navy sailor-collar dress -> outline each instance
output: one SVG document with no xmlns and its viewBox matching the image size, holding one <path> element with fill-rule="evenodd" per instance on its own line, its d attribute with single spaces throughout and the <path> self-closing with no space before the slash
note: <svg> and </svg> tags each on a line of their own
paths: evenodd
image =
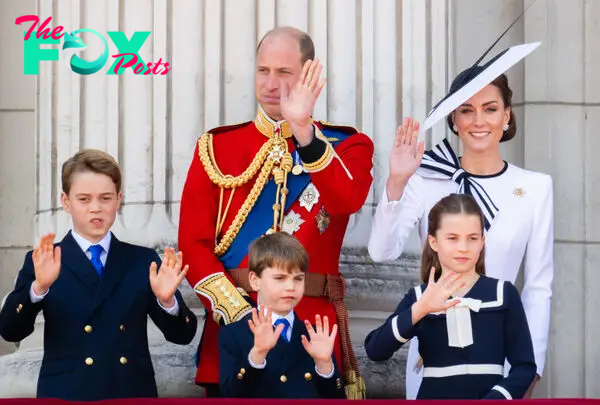
<svg viewBox="0 0 600 405">
<path fill-rule="evenodd" d="M 430 314 L 412 326 L 411 306 L 421 297 L 427 285 L 423 284 L 412 289 L 407 293 L 393 314 L 378 328 L 369 333 L 365 342 L 365 348 L 369 359 L 377 361 L 387 360 L 405 343 L 416 336 L 419 340 L 419 351 L 423 361 L 424 378 L 416 398 L 424 399 L 515 399 L 523 397 L 534 378 L 536 369 L 530 332 L 518 291 L 511 283 L 484 276 L 481 276 L 462 299 L 460 304 L 446 312 Z M 509 374 L 505 377 L 505 359 L 511 364 Z"/>
</svg>

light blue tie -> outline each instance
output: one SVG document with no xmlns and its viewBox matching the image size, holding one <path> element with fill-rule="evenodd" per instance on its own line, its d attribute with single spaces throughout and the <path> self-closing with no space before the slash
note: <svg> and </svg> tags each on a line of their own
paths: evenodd
<svg viewBox="0 0 600 405">
<path fill-rule="evenodd" d="M 281 333 L 281 337 L 283 337 L 287 343 L 289 340 L 287 336 L 287 332 L 290 326 L 290 324 L 288 320 L 284 318 L 279 318 L 281 319 L 276 320 L 274 324 L 275 328 L 276 327 L 281 324 L 285 325 Z"/>
<path fill-rule="evenodd" d="M 98 245 L 91 245 L 88 249 L 88 250 L 91 254 L 91 262 L 93 266 L 97 272 L 99 276 L 101 276 L 103 269 L 103 265 L 100 259 L 101 254 L 104 250 L 102 246 Z"/>
</svg>

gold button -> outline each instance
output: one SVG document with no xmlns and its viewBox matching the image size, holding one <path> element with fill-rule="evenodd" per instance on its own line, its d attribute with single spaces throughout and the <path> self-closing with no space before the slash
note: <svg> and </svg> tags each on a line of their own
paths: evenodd
<svg viewBox="0 0 600 405">
<path fill-rule="evenodd" d="M 21 304 L 19 304 L 18 307 L 21 311 L 23 309 L 23 305 Z"/>
<path fill-rule="evenodd" d="M 241 367 L 240 372 L 242 375 L 245 375 L 246 371 L 243 367 L 242 369 Z"/>
<path fill-rule="evenodd" d="M 124 365 L 127 364 L 127 360 L 128 361 L 126 357 L 121 357 L 120 359 L 120 363 Z"/>
<path fill-rule="evenodd" d="M 243 379 L 243 374 L 239 373 L 238 372 L 237 377 L 240 381 L 241 380 Z"/>
<path fill-rule="evenodd" d="M 124 325 L 122 323 L 119 328 L 122 333 L 125 329 Z"/>
<path fill-rule="evenodd" d="M 287 382 L 287 377 L 285 375 L 281 375 L 280 377 L 280 381 L 283 383 Z"/>
<path fill-rule="evenodd" d="M 337 389 L 341 389 L 342 387 L 342 383 L 340 378 L 337 378 L 336 381 L 336 385 Z"/>
<path fill-rule="evenodd" d="M 91 357 L 89 357 L 85 359 L 85 364 L 89 366 L 93 365 L 94 361 Z"/>
<path fill-rule="evenodd" d="M 84 328 L 84 330 L 87 334 L 91 333 L 93 329 L 90 325 L 86 325 Z"/>
<path fill-rule="evenodd" d="M 306 372 L 304 376 L 305 380 L 310 381 L 311 381 L 312 377 L 311 373 Z"/>
<path fill-rule="evenodd" d="M 187 316 L 186 315 L 185 320 L 186 324 L 189 324 L 190 320 L 191 319 Z"/>
<path fill-rule="evenodd" d="M 17 307 L 16 312 L 18 315 L 21 311 L 21 309 Z"/>
</svg>

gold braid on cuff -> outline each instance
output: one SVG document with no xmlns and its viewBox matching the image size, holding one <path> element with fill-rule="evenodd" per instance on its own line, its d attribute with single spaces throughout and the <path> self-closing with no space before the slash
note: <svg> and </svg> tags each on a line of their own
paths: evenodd
<svg viewBox="0 0 600 405">
<path fill-rule="evenodd" d="M 308 173 L 312 173 L 317 172 L 322 170 L 329 165 L 334 155 L 334 150 L 332 146 L 329 142 L 326 142 L 326 149 L 323 155 L 316 161 L 312 163 L 303 163 L 304 166 Z"/>
<path fill-rule="evenodd" d="M 222 320 L 225 325 L 239 320 L 251 311 L 251 306 L 240 292 L 226 276 L 223 272 L 212 274 L 199 281 L 194 288 L 195 292 L 207 298 L 211 303 L 214 319 L 218 322 Z"/>
</svg>

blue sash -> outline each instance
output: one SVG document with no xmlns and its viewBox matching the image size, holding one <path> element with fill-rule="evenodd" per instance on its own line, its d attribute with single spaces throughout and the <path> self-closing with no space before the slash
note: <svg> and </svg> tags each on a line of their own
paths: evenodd
<svg viewBox="0 0 600 405">
<path fill-rule="evenodd" d="M 251 242 L 260 236 L 265 234 L 268 229 L 272 227 L 273 223 L 273 205 L 275 202 L 277 187 L 272 177 L 267 183 L 260 194 L 256 202 L 229 248 L 220 258 L 225 269 L 234 269 L 239 267 L 239 265 L 246 256 Z M 284 214 L 300 196 L 310 182 L 310 174 L 304 172 L 299 175 L 288 175 L 287 180 L 288 192 Z M 351 135 L 329 129 L 321 129 L 321 132 L 329 139 L 331 144 L 335 147 L 338 143 L 344 140 Z"/>
</svg>

